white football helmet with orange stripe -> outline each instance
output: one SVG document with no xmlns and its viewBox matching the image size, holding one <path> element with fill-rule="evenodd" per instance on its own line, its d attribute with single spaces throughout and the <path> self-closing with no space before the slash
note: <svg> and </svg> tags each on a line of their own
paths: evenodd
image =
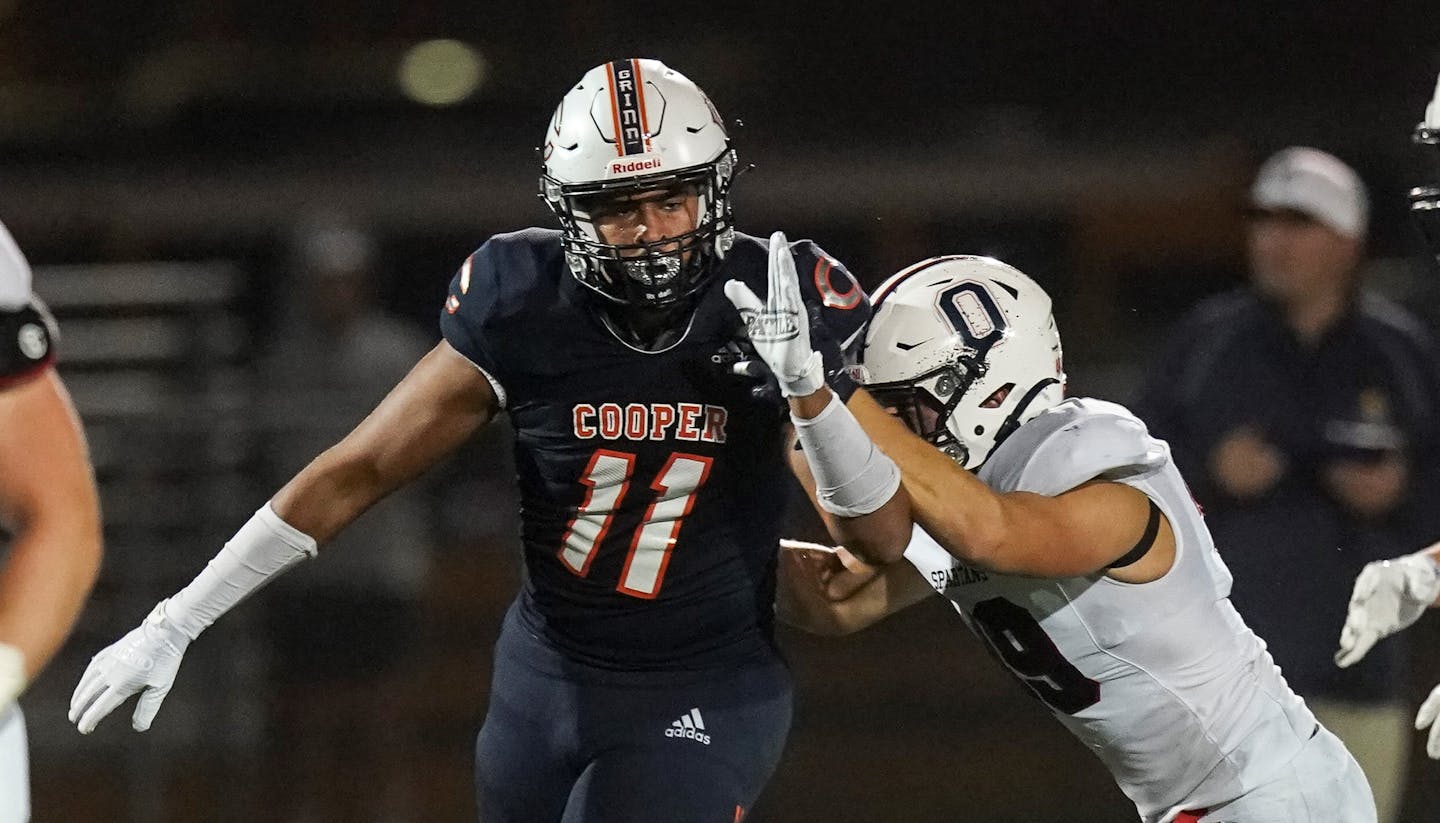
<svg viewBox="0 0 1440 823">
<path fill-rule="evenodd" d="M 681 304 L 704 285 L 733 242 L 733 223 L 727 193 L 736 169 L 736 157 L 717 111 L 704 92 L 682 74 L 653 59 L 616 60 L 593 68 L 565 95 L 555 112 L 545 135 L 541 195 L 562 223 L 567 266 L 580 282 L 615 305 L 664 308 Z M 686 234 L 656 242 L 623 246 L 604 242 L 592 223 L 588 207 L 595 197 L 669 188 L 693 184 L 700 198 L 696 227 Z"/>
<path fill-rule="evenodd" d="M 874 293 L 874 313 L 860 357 L 865 387 L 882 405 L 892 409 L 915 431 L 968 469 L 977 469 L 1012 431 L 1065 398 L 1061 343 L 1048 294 L 1024 273 L 991 257 L 947 256 L 923 260 L 893 275 Z"/>
</svg>

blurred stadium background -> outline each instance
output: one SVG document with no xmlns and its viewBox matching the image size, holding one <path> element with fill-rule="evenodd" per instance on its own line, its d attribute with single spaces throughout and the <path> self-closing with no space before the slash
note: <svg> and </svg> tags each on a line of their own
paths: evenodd
<svg viewBox="0 0 1440 823">
<path fill-rule="evenodd" d="M 295 305 L 297 246 L 315 224 L 342 224 L 364 235 L 380 309 L 428 342 L 450 273 L 490 233 L 551 222 L 535 193 L 539 136 L 557 99 L 587 67 L 616 56 L 656 56 L 698 81 L 728 119 L 742 160 L 756 164 L 734 190 L 741 229 L 814 237 L 872 286 L 902 264 L 944 251 L 994 253 L 1032 274 L 1055 294 L 1073 392 L 1124 400 L 1168 323 L 1198 299 L 1242 280 L 1241 201 L 1258 159 L 1287 144 L 1330 149 L 1361 171 L 1373 194 L 1373 283 L 1431 319 L 1440 318 L 1440 286 L 1405 215 L 1404 192 L 1431 169 L 1407 140 L 1440 71 L 1440 15 L 1432 1 L 1255 3 L 733 4 L 697 2 L 455 2 L 0 0 L 0 215 L 37 267 L 36 287 L 63 319 L 62 371 L 81 405 L 103 488 L 109 546 L 100 584 L 66 652 L 27 693 L 37 821 L 472 820 L 471 746 L 485 706 L 490 645 L 519 575 L 506 434 L 496 430 L 422 482 L 426 552 L 409 596 L 414 618 L 390 639 L 404 653 L 400 670 L 297 689 L 261 601 L 226 618 L 195 648 L 153 731 L 139 737 L 120 714 L 83 739 L 64 719 L 67 700 L 86 659 L 197 570 L 284 477 L 286 436 L 356 422 L 363 409 L 336 399 L 347 387 L 293 385 L 277 400 L 273 376 L 287 349 L 286 307 Z M 781 632 L 800 682 L 796 727 L 785 759 L 753 821 L 1122 821 L 1135 815 L 1098 763 L 1006 678 L 938 600 L 850 640 L 822 640 Z M 360 744 L 307 752 L 286 730 L 299 716 L 337 739 L 367 728 L 405 764 L 377 787 Z M 1404 819 L 1440 819 L 1440 764 L 1422 759 L 1417 735 Z M 1415 645 L 1414 698 L 1440 678 L 1440 619 L 1395 640 Z M 342 804 L 374 788 L 405 813 L 361 815 Z"/>
</svg>

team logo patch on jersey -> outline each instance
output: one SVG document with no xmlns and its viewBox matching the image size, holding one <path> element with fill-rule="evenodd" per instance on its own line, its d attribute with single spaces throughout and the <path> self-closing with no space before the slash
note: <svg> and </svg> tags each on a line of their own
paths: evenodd
<svg viewBox="0 0 1440 823">
<path fill-rule="evenodd" d="M 813 272 L 814 283 L 823 303 L 827 307 L 845 310 L 854 309 L 862 300 L 863 295 L 859 286 L 832 258 L 821 257 L 816 262 Z"/>
<path fill-rule="evenodd" d="M 706 729 L 698 707 L 692 709 L 671 724 L 665 731 L 665 737 L 694 740 L 706 746 L 710 745 L 711 738 Z"/>
</svg>

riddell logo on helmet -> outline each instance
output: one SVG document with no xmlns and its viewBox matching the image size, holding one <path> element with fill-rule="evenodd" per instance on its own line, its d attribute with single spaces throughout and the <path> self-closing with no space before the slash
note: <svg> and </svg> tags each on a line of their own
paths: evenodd
<svg viewBox="0 0 1440 823">
<path fill-rule="evenodd" d="M 662 164 L 660 157 L 653 157 L 613 160 L 609 166 L 609 172 L 613 174 L 643 171 L 660 168 Z"/>
</svg>

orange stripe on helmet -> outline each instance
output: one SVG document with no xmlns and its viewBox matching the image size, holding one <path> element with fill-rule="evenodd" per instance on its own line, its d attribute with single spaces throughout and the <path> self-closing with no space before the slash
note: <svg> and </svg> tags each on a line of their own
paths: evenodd
<svg viewBox="0 0 1440 823">
<path fill-rule="evenodd" d="M 651 149 L 650 129 L 648 125 L 644 89 L 644 83 L 638 59 L 631 60 L 635 78 L 635 87 L 639 104 L 645 149 L 648 153 Z"/>
<path fill-rule="evenodd" d="M 606 67 L 610 97 L 615 144 L 617 156 L 624 157 L 624 145 L 621 132 L 621 127 L 619 115 L 619 106 L 617 84 L 613 64 L 607 62 Z"/>
</svg>

